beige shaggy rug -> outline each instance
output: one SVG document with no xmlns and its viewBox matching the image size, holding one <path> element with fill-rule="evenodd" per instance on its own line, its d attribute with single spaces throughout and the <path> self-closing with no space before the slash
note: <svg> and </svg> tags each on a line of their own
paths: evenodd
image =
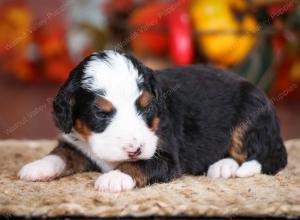
<svg viewBox="0 0 300 220">
<path fill-rule="evenodd" d="M 10 141 L 0 141 L 0 216 L 7 216 L 45 217 L 64 216 L 99 216 L 103 217 L 122 216 L 173 216 L 177 215 L 194 216 L 278 216 L 293 217 L 300 216 L 300 140 L 293 140 L 286 142 L 289 153 L 289 164 L 287 168 L 276 176 L 259 175 L 251 178 L 222 180 L 213 180 L 204 176 L 198 177 L 186 176 L 167 184 L 158 184 L 129 192 L 117 193 L 119 194 L 97 192 L 93 186 L 100 173 L 84 173 L 71 176 L 50 182 L 27 182 L 16 179 L 16 172 L 26 163 L 39 158 L 51 150 L 56 145 L 55 141 Z"/>
</svg>

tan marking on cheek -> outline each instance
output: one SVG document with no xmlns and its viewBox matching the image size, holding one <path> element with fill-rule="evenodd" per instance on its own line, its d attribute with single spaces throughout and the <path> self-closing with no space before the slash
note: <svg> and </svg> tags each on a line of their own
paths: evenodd
<svg viewBox="0 0 300 220">
<path fill-rule="evenodd" d="M 151 100 L 151 94 L 147 91 L 143 91 L 142 95 L 138 98 L 138 102 L 141 107 L 143 108 L 149 105 Z"/>
<path fill-rule="evenodd" d="M 91 130 L 89 129 L 85 123 L 78 119 L 77 118 L 74 125 L 74 129 L 82 136 L 84 140 L 87 140 L 90 134 L 91 134 Z"/>
<path fill-rule="evenodd" d="M 142 187 L 146 185 L 147 183 L 147 177 L 143 174 L 141 170 L 134 162 L 130 163 L 131 162 L 126 162 L 121 164 L 116 168 L 123 172 L 129 175 L 135 180 L 137 188 L 138 187 Z"/>
<path fill-rule="evenodd" d="M 101 97 L 97 99 L 96 102 L 96 106 L 102 110 L 102 111 L 107 112 L 111 112 L 113 110 L 113 106 L 111 102 L 106 99 L 102 97 Z"/>
<path fill-rule="evenodd" d="M 151 130 L 155 132 L 156 131 L 158 130 L 160 122 L 160 118 L 158 117 L 154 117 L 153 121 L 152 119 Z"/>
<path fill-rule="evenodd" d="M 245 161 L 247 157 L 246 150 L 244 146 L 244 137 L 247 127 L 244 125 L 237 127 L 233 130 L 232 135 L 231 143 L 229 149 L 229 155 L 234 159 L 240 164 L 244 162 Z"/>
</svg>

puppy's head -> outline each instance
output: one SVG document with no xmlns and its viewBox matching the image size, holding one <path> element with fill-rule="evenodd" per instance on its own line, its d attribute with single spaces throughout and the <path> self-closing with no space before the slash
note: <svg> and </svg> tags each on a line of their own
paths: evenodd
<svg viewBox="0 0 300 220">
<path fill-rule="evenodd" d="M 86 142 L 93 152 L 100 158 L 107 161 L 118 161 L 144 159 L 148 159 L 152 157 L 156 150 L 158 139 L 156 134 L 159 124 L 159 89 L 151 70 L 143 65 L 132 56 L 112 51 L 106 51 L 95 53 L 83 60 L 72 72 L 69 78 L 60 90 L 53 104 L 54 110 L 54 115 L 57 126 L 65 133 L 75 135 L 79 139 Z"/>
</svg>

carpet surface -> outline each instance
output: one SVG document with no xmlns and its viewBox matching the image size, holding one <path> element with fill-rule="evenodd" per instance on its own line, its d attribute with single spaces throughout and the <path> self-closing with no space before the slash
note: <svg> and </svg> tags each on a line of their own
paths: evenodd
<svg viewBox="0 0 300 220">
<path fill-rule="evenodd" d="M 278 216 L 293 217 L 300 216 L 300 140 L 291 140 L 286 143 L 289 154 L 289 163 L 287 168 L 275 176 L 259 175 L 249 178 L 241 179 L 215 180 L 202 176 L 198 177 L 186 176 L 167 184 L 158 184 L 144 188 L 122 193 L 105 193 L 97 192 L 93 186 L 100 173 L 93 172 L 78 174 L 49 182 L 27 182 L 16 179 L 16 172 L 26 163 L 39 158 L 51 150 L 55 145 L 56 141 L 17 141 L 9 140 L 0 142 L 0 215 L 11 216 L 41 217 L 68 216 L 99 216 L 103 217 L 120 216 L 151 216 L 164 215 L 209 216 Z"/>
</svg>

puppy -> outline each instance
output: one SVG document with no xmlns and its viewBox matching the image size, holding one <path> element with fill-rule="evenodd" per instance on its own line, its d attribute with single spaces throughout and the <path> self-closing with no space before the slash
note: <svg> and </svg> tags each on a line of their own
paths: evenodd
<svg viewBox="0 0 300 220">
<path fill-rule="evenodd" d="M 281 138 L 278 118 L 272 104 L 263 93 L 250 83 L 234 74 L 208 66 L 198 65 L 155 71 L 146 67 L 131 55 L 110 51 L 106 51 L 93 54 L 85 59 L 74 69 L 54 100 L 53 105 L 56 124 L 63 134 L 56 148 L 43 158 L 26 165 L 17 173 L 21 179 L 31 181 L 46 181 L 80 172 L 91 171 L 99 171 L 103 173 L 96 181 L 95 186 L 100 191 L 118 192 L 161 182 L 167 182 L 184 174 L 191 175 L 207 175 L 214 178 L 249 177 L 259 173 L 274 174 L 287 165 L 287 154 Z"/>
</svg>

